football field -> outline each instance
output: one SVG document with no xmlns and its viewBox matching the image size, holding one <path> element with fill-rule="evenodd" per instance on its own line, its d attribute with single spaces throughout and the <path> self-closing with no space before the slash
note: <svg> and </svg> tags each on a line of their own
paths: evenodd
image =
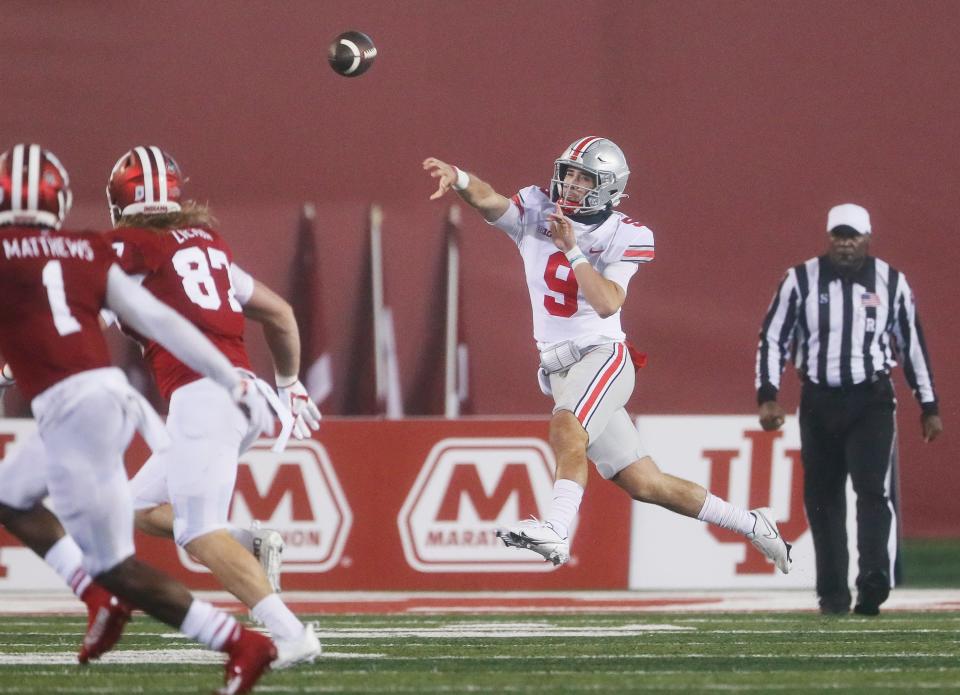
<svg viewBox="0 0 960 695">
<path fill-rule="evenodd" d="M 547 601 L 531 600 L 529 612 L 507 595 L 500 611 L 493 596 L 488 603 L 461 602 L 460 608 L 417 602 L 400 611 L 394 602 L 383 612 L 323 612 L 314 616 L 325 652 L 317 663 L 265 675 L 256 693 L 534 693 L 574 692 L 617 693 L 643 691 L 806 692 L 825 689 L 858 692 L 925 690 L 957 691 L 960 680 L 960 614 L 952 611 L 953 597 L 932 610 L 893 609 L 876 618 L 826 618 L 808 610 L 727 611 L 722 604 L 702 609 L 694 602 L 677 610 L 657 603 L 641 608 L 601 600 L 575 609 L 561 604 L 552 612 Z M 205 693 L 220 685 L 222 659 L 145 616 L 137 615 L 117 650 L 89 667 L 77 666 L 74 654 L 86 620 L 80 615 L 37 615 L 13 611 L 0 616 L 0 693 Z"/>
</svg>

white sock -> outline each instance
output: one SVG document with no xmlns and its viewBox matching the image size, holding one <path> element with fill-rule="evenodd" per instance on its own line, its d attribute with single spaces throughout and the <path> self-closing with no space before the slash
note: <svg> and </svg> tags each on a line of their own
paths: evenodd
<svg viewBox="0 0 960 695">
<path fill-rule="evenodd" d="M 227 530 L 234 539 L 246 548 L 248 552 L 253 553 L 253 542 L 254 538 L 253 534 L 250 530 L 233 526 L 230 526 Z"/>
<path fill-rule="evenodd" d="M 708 492 L 706 498 L 697 518 L 702 521 L 709 523 L 744 534 L 753 532 L 756 518 L 747 510 L 732 504 Z"/>
<path fill-rule="evenodd" d="M 239 626 L 234 618 L 205 601 L 194 599 L 180 628 L 181 632 L 210 648 L 217 651 L 224 651 L 229 638 Z"/>
<path fill-rule="evenodd" d="M 544 521 L 550 524 L 563 539 L 569 537 L 569 528 L 572 524 L 581 503 L 584 492 L 584 488 L 574 481 L 567 479 L 557 479 L 554 485 L 553 498 L 550 509 Z"/>
<path fill-rule="evenodd" d="M 44 557 L 45 562 L 53 568 L 57 573 L 70 587 L 77 597 L 81 597 L 92 581 L 91 577 L 86 573 L 82 566 L 83 552 L 72 538 L 66 534 L 50 548 Z"/>
<path fill-rule="evenodd" d="M 281 599 L 278 594 L 274 593 L 266 597 L 256 604 L 251 610 L 253 617 L 267 627 L 274 639 L 286 640 L 299 638 L 303 633 L 305 626 L 292 612 Z"/>
</svg>

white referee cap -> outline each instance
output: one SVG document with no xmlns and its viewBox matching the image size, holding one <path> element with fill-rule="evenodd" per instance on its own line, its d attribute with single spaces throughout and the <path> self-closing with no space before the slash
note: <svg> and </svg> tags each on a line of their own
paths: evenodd
<svg viewBox="0 0 960 695">
<path fill-rule="evenodd" d="M 831 208 L 828 214 L 827 227 L 827 232 L 830 232 L 837 227 L 842 226 L 846 226 L 852 228 L 860 234 L 871 234 L 871 227 L 869 214 L 867 210 L 859 205 L 851 203 L 846 203 Z"/>
</svg>

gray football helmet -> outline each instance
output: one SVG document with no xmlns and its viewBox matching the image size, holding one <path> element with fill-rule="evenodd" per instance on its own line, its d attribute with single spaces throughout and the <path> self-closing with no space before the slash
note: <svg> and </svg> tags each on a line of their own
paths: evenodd
<svg viewBox="0 0 960 695">
<path fill-rule="evenodd" d="M 618 205 L 621 198 L 626 197 L 624 192 L 630 172 L 623 151 L 611 140 L 595 136 L 587 136 L 576 140 L 568 146 L 554 164 L 554 174 L 551 180 L 550 197 L 555 203 L 562 198 L 563 180 L 569 167 L 574 167 L 592 174 L 596 182 L 595 187 L 586 192 L 576 213 L 593 213 Z"/>
</svg>

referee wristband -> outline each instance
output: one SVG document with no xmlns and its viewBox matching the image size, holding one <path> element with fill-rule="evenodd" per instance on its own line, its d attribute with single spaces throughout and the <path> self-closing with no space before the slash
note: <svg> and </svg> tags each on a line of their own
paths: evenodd
<svg viewBox="0 0 960 695">
<path fill-rule="evenodd" d="M 588 263 L 588 261 L 578 246 L 575 246 L 564 253 L 572 269 L 581 263 Z"/>
<path fill-rule="evenodd" d="M 470 177 L 468 173 L 455 166 L 453 167 L 457 173 L 456 181 L 452 184 L 452 188 L 457 191 L 465 190 L 469 185 L 470 181 Z"/>
</svg>

